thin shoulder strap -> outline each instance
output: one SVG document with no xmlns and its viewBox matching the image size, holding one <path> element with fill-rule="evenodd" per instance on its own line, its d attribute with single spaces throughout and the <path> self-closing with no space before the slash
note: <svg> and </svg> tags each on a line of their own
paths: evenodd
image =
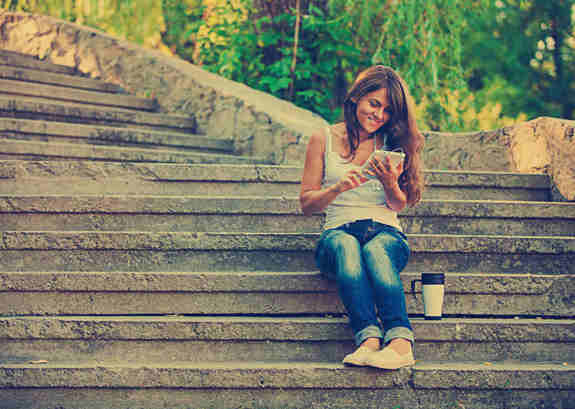
<svg viewBox="0 0 575 409">
<path fill-rule="evenodd" d="M 326 144 L 325 142 L 326 148 L 326 153 L 331 152 L 332 137 L 331 133 L 330 126 L 327 126 L 326 129 Z"/>
</svg>

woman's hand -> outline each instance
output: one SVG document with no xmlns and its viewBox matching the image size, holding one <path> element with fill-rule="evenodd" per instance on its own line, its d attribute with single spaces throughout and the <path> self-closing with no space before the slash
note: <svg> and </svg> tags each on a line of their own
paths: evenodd
<svg viewBox="0 0 575 409">
<path fill-rule="evenodd" d="M 385 188 L 392 188 L 398 185 L 398 181 L 400 176 L 403 171 L 403 160 L 397 166 L 393 166 L 388 155 L 385 158 L 381 159 L 376 156 L 371 159 L 369 164 L 370 166 L 366 173 L 376 177 Z"/>
<path fill-rule="evenodd" d="M 338 194 L 355 188 L 368 181 L 369 179 L 363 175 L 361 171 L 355 170 L 350 170 L 336 183 L 335 188 Z"/>
</svg>

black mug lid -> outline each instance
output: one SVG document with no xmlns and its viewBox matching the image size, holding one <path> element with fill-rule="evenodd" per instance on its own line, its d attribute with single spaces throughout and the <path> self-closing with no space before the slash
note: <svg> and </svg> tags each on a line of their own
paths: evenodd
<svg viewBox="0 0 575 409">
<path fill-rule="evenodd" d="M 422 273 L 422 283 L 423 285 L 444 284 L 445 278 L 445 274 L 443 273 Z"/>
</svg>

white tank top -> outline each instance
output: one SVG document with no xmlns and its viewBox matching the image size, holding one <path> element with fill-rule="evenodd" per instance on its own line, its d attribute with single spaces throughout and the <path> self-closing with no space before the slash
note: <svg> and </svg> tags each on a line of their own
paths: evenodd
<svg viewBox="0 0 575 409">
<path fill-rule="evenodd" d="M 396 212 L 387 207 L 385 191 L 378 179 L 372 179 L 354 189 L 339 194 L 335 200 L 329 204 L 325 210 L 325 216 L 324 230 L 338 227 L 344 224 L 363 219 L 371 219 L 377 222 L 392 226 L 402 231 Z M 360 169 L 361 165 L 356 165 L 341 157 L 339 153 L 332 151 L 332 135 L 329 127 L 326 127 L 326 143 L 324 163 L 325 164 L 322 188 L 335 184 L 351 169 Z M 374 138 L 374 150 L 375 148 L 376 138 Z M 387 141 L 383 141 L 385 147 Z"/>
</svg>

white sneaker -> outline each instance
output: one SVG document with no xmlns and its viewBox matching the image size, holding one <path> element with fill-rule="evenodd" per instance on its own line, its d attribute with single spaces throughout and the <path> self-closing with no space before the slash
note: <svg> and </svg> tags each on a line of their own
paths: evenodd
<svg viewBox="0 0 575 409">
<path fill-rule="evenodd" d="M 365 365 L 383 369 L 398 369 L 402 367 L 413 366 L 415 362 L 412 350 L 408 354 L 401 355 L 389 347 L 387 347 L 379 351 L 370 353 L 364 362 Z"/>
<path fill-rule="evenodd" d="M 349 354 L 344 357 L 343 362 L 345 364 L 359 366 L 363 366 L 367 365 L 367 361 L 370 355 L 377 352 L 369 348 L 364 346 L 360 346 L 360 347 L 356 349 L 353 353 Z"/>
</svg>

